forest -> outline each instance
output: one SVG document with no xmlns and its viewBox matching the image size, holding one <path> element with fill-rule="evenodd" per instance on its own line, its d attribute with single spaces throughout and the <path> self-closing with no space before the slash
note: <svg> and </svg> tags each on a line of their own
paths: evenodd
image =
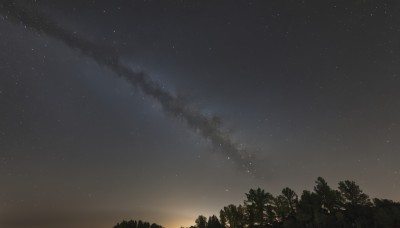
<svg viewBox="0 0 400 228">
<path fill-rule="evenodd" d="M 290 227 L 299 228 L 346 228 L 350 227 L 365 228 L 393 228 L 400 227 L 400 203 L 391 200 L 374 198 L 372 199 L 360 189 L 360 187 L 353 181 L 346 180 L 338 182 L 338 189 L 332 189 L 322 177 L 317 177 L 313 191 L 304 190 L 300 197 L 291 189 L 287 187 L 282 190 L 280 195 L 274 196 L 261 188 L 251 189 L 245 195 L 246 197 L 242 205 L 236 205 L 230 204 L 220 209 L 219 216 L 213 215 L 207 218 L 203 215 L 199 215 L 190 228 L 282 228 Z M 113 228 L 162 228 L 162 226 L 146 222 L 130 220 L 119 223 Z"/>
</svg>

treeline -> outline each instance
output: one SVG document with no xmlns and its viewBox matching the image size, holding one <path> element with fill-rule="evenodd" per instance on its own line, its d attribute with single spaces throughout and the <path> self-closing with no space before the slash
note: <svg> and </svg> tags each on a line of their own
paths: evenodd
<svg viewBox="0 0 400 228">
<path fill-rule="evenodd" d="M 138 221 L 134 220 L 126 221 L 125 220 L 120 223 L 118 223 L 113 227 L 116 228 L 163 228 L 162 226 L 154 223 L 150 224 L 149 222 L 144 222 L 140 220 Z"/>
<path fill-rule="evenodd" d="M 219 218 L 215 215 L 209 217 L 208 219 L 204 216 L 200 215 L 195 221 L 196 225 L 189 228 L 281 228 L 285 227 L 296 228 L 351 228 L 355 227 L 360 228 L 400 228 L 400 203 L 385 199 L 376 199 L 371 200 L 360 188 L 354 181 L 340 181 L 338 185 L 338 190 L 332 189 L 323 178 L 319 177 L 316 181 L 313 191 L 303 191 L 300 197 L 290 188 L 284 188 L 279 196 L 275 196 L 259 188 L 255 190 L 251 189 L 246 195 L 243 205 L 229 205 L 220 210 Z"/>
</svg>

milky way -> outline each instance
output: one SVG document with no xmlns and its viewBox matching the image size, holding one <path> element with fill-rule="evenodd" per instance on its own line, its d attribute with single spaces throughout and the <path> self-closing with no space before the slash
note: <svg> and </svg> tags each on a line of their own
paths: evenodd
<svg viewBox="0 0 400 228">
<path fill-rule="evenodd" d="M 140 89 L 147 95 L 153 98 L 160 103 L 164 111 L 168 114 L 172 114 L 173 116 L 186 122 L 189 127 L 200 134 L 204 138 L 209 140 L 216 151 L 222 152 L 227 159 L 232 161 L 238 168 L 254 175 L 256 171 L 254 161 L 254 156 L 246 151 L 239 148 L 237 144 L 233 143 L 231 137 L 221 129 L 221 118 L 216 116 L 210 117 L 203 114 L 197 109 L 185 101 L 163 89 L 159 84 L 154 81 L 144 72 L 136 72 L 120 63 L 118 56 L 111 50 L 105 47 L 96 45 L 64 29 L 54 21 L 37 11 L 22 7 L 10 1 L 6 1 L 2 6 L 2 12 L 15 21 L 28 26 L 38 32 L 43 33 L 64 43 L 71 48 L 79 50 L 80 53 L 91 58 L 101 65 L 109 68 L 117 75 L 125 79 L 132 85 Z"/>
</svg>

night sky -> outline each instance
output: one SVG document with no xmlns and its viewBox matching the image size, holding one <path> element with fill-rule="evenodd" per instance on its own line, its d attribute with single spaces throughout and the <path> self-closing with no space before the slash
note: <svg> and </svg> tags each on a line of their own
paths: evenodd
<svg viewBox="0 0 400 228">
<path fill-rule="evenodd" d="M 400 201 L 400 2 L 396 1 L 238 1 L 207 1 L 57 0 L 13 1 L 1 0 L 0 17 L 0 227 L 11 228 L 61 228 L 84 227 L 109 228 L 124 219 L 139 219 L 155 222 L 169 228 L 193 225 L 196 216 L 217 214 L 224 205 L 242 203 L 249 189 L 260 187 L 275 195 L 288 186 L 300 194 L 303 189 L 311 190 L 317 177 L 322 175 L 334 189 L 340 180 L 353 179 L 369 196 Z"/>
</svg>

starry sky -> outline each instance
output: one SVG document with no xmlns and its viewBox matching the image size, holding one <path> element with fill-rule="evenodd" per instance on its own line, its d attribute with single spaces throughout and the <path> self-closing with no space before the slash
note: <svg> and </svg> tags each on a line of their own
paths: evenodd
<svg viewBox="0 0 400 228">
<path fill-rule="evenodd" d="M 155 222 L 169 228 L 193 225 L 196 216 L 217 214 L 224 205 L 242 203 L 249 189 L 260 187 L 275 195 L 287 185 L 299 194 L 305 189 L 311 190 L 317 177 L 322 175 L 334 189 L 340 180 L 355 180 L 369 196 L 400 201 L 400 31 L 400 2 L 394 1 L 241 1 L 152 1 L 44 0 L 18 1 L 0 0 L 0 226 L 10 228 L 30 227 L 53 228 L 88 227 L 109 228 L 123 219 L 139 219 Z"/>
</svg>

